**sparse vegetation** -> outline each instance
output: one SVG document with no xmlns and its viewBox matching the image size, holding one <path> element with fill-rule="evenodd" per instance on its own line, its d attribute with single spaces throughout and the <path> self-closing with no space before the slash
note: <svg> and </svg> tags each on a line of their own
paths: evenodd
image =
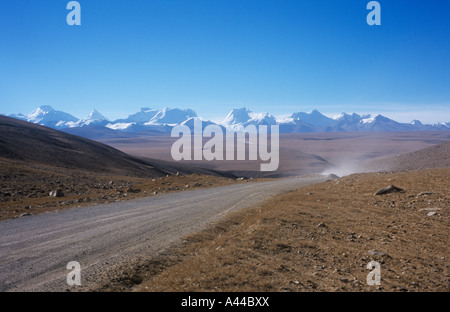
<svg viewBox="0 0 450 312">
<path fill-rule="evenodd" d="M 157 259 L 158 268 L 154 270 L 152 263 L 144 270 L 140 270 L 144 281 L 132 289 L 136 291 L 448 291 L 450 282 L 448 273 L 450 253 L 448 246 L 450 195 L 450 169 L 435 169 L 414 172 L 357 174 L 313 186 L 309 186 L 287 194 L 280 195 L 261 206 L 234 213 L 206 231 L 187 236 L 183 245 Z M 372 259 L 381 263 L 382 286 L 369 286 L 366 282 L 367 271 L 366 266 Z M 389 183 L 401 186 L 406 192 L 375 196 L 373 192 Z M 434 210 L 434 215 L 427 214 Z"/>
</svg>

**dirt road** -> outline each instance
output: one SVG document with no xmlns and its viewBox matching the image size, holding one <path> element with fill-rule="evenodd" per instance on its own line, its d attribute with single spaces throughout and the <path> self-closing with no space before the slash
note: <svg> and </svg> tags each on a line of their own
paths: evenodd
<svg viewBox="0 0 450 312">
<path fill-rule="evenodd" d="M 149 258 L 163 251 L 175 243 L 184 235 L 202 228 L 230 211 L 250 206 L 263 201 L 273 195 L 324 180 L 310 178 L 297 178 L 266 182 L 249 183 L 155 196 L 131 201 L 73 209 L 57 212 L 0 221 L 0 291 L 56 291 L 91 290 L 105 283 L 107 278 L 112 278 L 110 273 L 138 258 Z M 66 265 L 72 261 L 77 261 L 81 268 L 81 286 L 68 286 L 66 275 L 72 271 Z"/>
</svg>

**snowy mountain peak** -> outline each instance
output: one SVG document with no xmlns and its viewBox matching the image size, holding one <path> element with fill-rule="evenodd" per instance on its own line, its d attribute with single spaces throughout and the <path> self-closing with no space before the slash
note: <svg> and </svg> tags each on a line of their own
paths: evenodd
<svg viewBox="0 0 450 312">
<path fill-rule="evenodd" d="M 353 119 L 360 118 L 362 117 L 358 114 L 354 113 L 348 114 L 344 112 L 343 112 L 338 115 L 333 117 L 333 119 L 337 120 L 344 119 Z"/>
<path fill-rule="evenodd" d="M 164 108 L 156 113 L 152 119 L 148 122 L 144 124 L 159 124 L 180 124 L 184 121 L 192 117 L 198 117 L 196 113 L 191 109 L 180 109 L 176 108 L 172 109 L 168 108 Z"/>
<path fill-rule="evenodd" d="M 48 105 L 43 105 L 39 107 L 38 110 L 46 111 L 48 112 L 55 111 L 55 110 L 52 106 Z"/>
<path fill-rule="evenodd" d="M 76 123 L 70 123 L 69 126 L 72 127 L 81 127 L 91 125 L 105 125 L 108 123 L 108 119 L 96 110 L 95 109 L 91 111 L 91 113 L 85 118 L 80 120 Z"/>
<path fill-rule="evenodd" d="M 374 115 L 376 116 L 368 115 L 364 115 L 366 116 L 362 116 L 361 121 L 361 123 L 366 124 L 372 123 L 376 121 L 377 117 L 381 115 Z"/>
<path fill-rule="evenodd" d="M 313 115 L 320 115 L 324 116 L 316 109 L 314 109 L 310 111 L 309 110 L 308 114 Z"/>
<path fill-rule="evenodd" d="M 242 108 L 236 109 L 232 109 L 225 119 L 222 123 L 224 125 L 228 125 L 243 124 L 250 120 L 251 118 L 249 114 L 251 113 L 247 108 L 243 107 Z"/>
<path fill-rule="evenodd" d="M 67 113 L 60 111 L 54 110 L 54 108 L 48 105 L 41 106 L 25 117 L 27 121 L 54 128 L 65 128 L 70 126 L 70 123 L 76 123 L 79 119 Z"/>
<path fill-rule="evenodd" d="M 55 112 L 55 111 L 52 106 L 47 105 L 43 105 L 45 106 L 41 106 L 36 109 L 31 113 L 28 115 L 28 119 L 36 119 L 53 112 Z"/>
<path fill-rule="evenodd" d="M 268 113 L 255 113 L 244 107 L 232 110 L 221 124 L 226 128 L 232 131 L 242 131 L 246 127 L 250 125 L 258 126 L 261 125 L 273 125 L 277 124 L 276 118 L 272 115 Z"/>
<path fill-rule="evenodd" d="M 333 124 L 335 121 L 334 119 L 327 117 L 318 111 L 318 110 L 315 109 L 307 113 L 302 112 L 294 113 L 289 117 L 293 120 L 298 122 L 298 121 L 312 125 L 320 127 L 327 127 Z"/>
<path fill-rule="evenodd" d="M 97 120 L 106 120 L 107 118 L 105 117 L 100 113 L 96 110 L 95 109 L 91 111 L 91 113 L 83 120 L 88 120 L 92 121 Z"/>
</svg>

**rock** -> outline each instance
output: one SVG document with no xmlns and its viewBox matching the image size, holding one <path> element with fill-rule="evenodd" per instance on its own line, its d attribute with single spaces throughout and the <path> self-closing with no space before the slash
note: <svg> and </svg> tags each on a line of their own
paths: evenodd
<svg viewBox="0 0 450 312">
<path fill-rule="evenodd" d="M 19 216 L 21 217 L 30 216 L 33 214 L 31 213 L 24 213 Z"/>
<path fill-rule="evenodd" d="M 424 191 L 426 192 L 422 192 L 417 195 L 417 196 L 432 195 L 434 194 L 434 192 Z"/>
<path fill-rule="evenodd" d="M 374 256 L 382 256 L 386 255 L 386 254 L 380 251 L 374 250 L 369 250 L 368 253 Z"/>
<path fill-rule="evenodd" d="M 128 193 L 139 193 L 142 191 L 139 189 L 135 189 L 131 187 L 130 187 L 125 191 Z"/>
<path fill-rule="evenodd" d="M 440 210 L 443 208 L 439 208 L 433 207 L 435 208 L 424 208 L 418 210 L 420 211 L 431 211 Z"/>
<path fill-rule="evenodd" d="M 49 194 L 50 197 L 64 197 L 64 194 L 61 189 L 57 189 L 59 190 L 51 191 Z"/>
<path fill-rule="evenodd" d="M 405 192 L 406 191 L 393 185 L 390 185 L 388 186 L 378 190 L 374 195 L 382 195 L 390 193 L 403 192 Z"/>
<path fill-rule="evenodd" d="M 433 211 L 430 212 L 426 215 L 428 216 L 432 216 L 437 214 L 437 212 Z"/>
<path fill-rule="evenodd" d="M 320 223 L 316 226 L 319 227 L 328 227 L 324 224 L 326 223 Z"/>
</svg>

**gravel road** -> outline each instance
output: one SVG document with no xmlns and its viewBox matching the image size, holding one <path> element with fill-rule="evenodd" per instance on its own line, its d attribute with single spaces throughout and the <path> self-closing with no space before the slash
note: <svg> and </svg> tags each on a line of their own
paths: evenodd
<svg viewBox="0 0 450 312">
<path fill-rule="evenodd" d="M 105 272 L 122 265 L 138 257 L 148 259 L 167 249 L 178 241 L 184 235 L 201 229 L 230 211 L 247 207 L 261 202 L 273 195 L 324 180 L 309 178 L 293 178 L 274 181 L 249 183 L 159 195 L 145 198 L 29 216 L 0 222 L 0 291 L 18 291 L 55 292 L 73 290 L 77 287 L 84 290 L 92 289 L 105 282 Z M 72 261 L 77 261 L 81 268 L 81 286 L 68 286 L 66 275 L 72 271 L 66 265 Z"/>
</svg>

